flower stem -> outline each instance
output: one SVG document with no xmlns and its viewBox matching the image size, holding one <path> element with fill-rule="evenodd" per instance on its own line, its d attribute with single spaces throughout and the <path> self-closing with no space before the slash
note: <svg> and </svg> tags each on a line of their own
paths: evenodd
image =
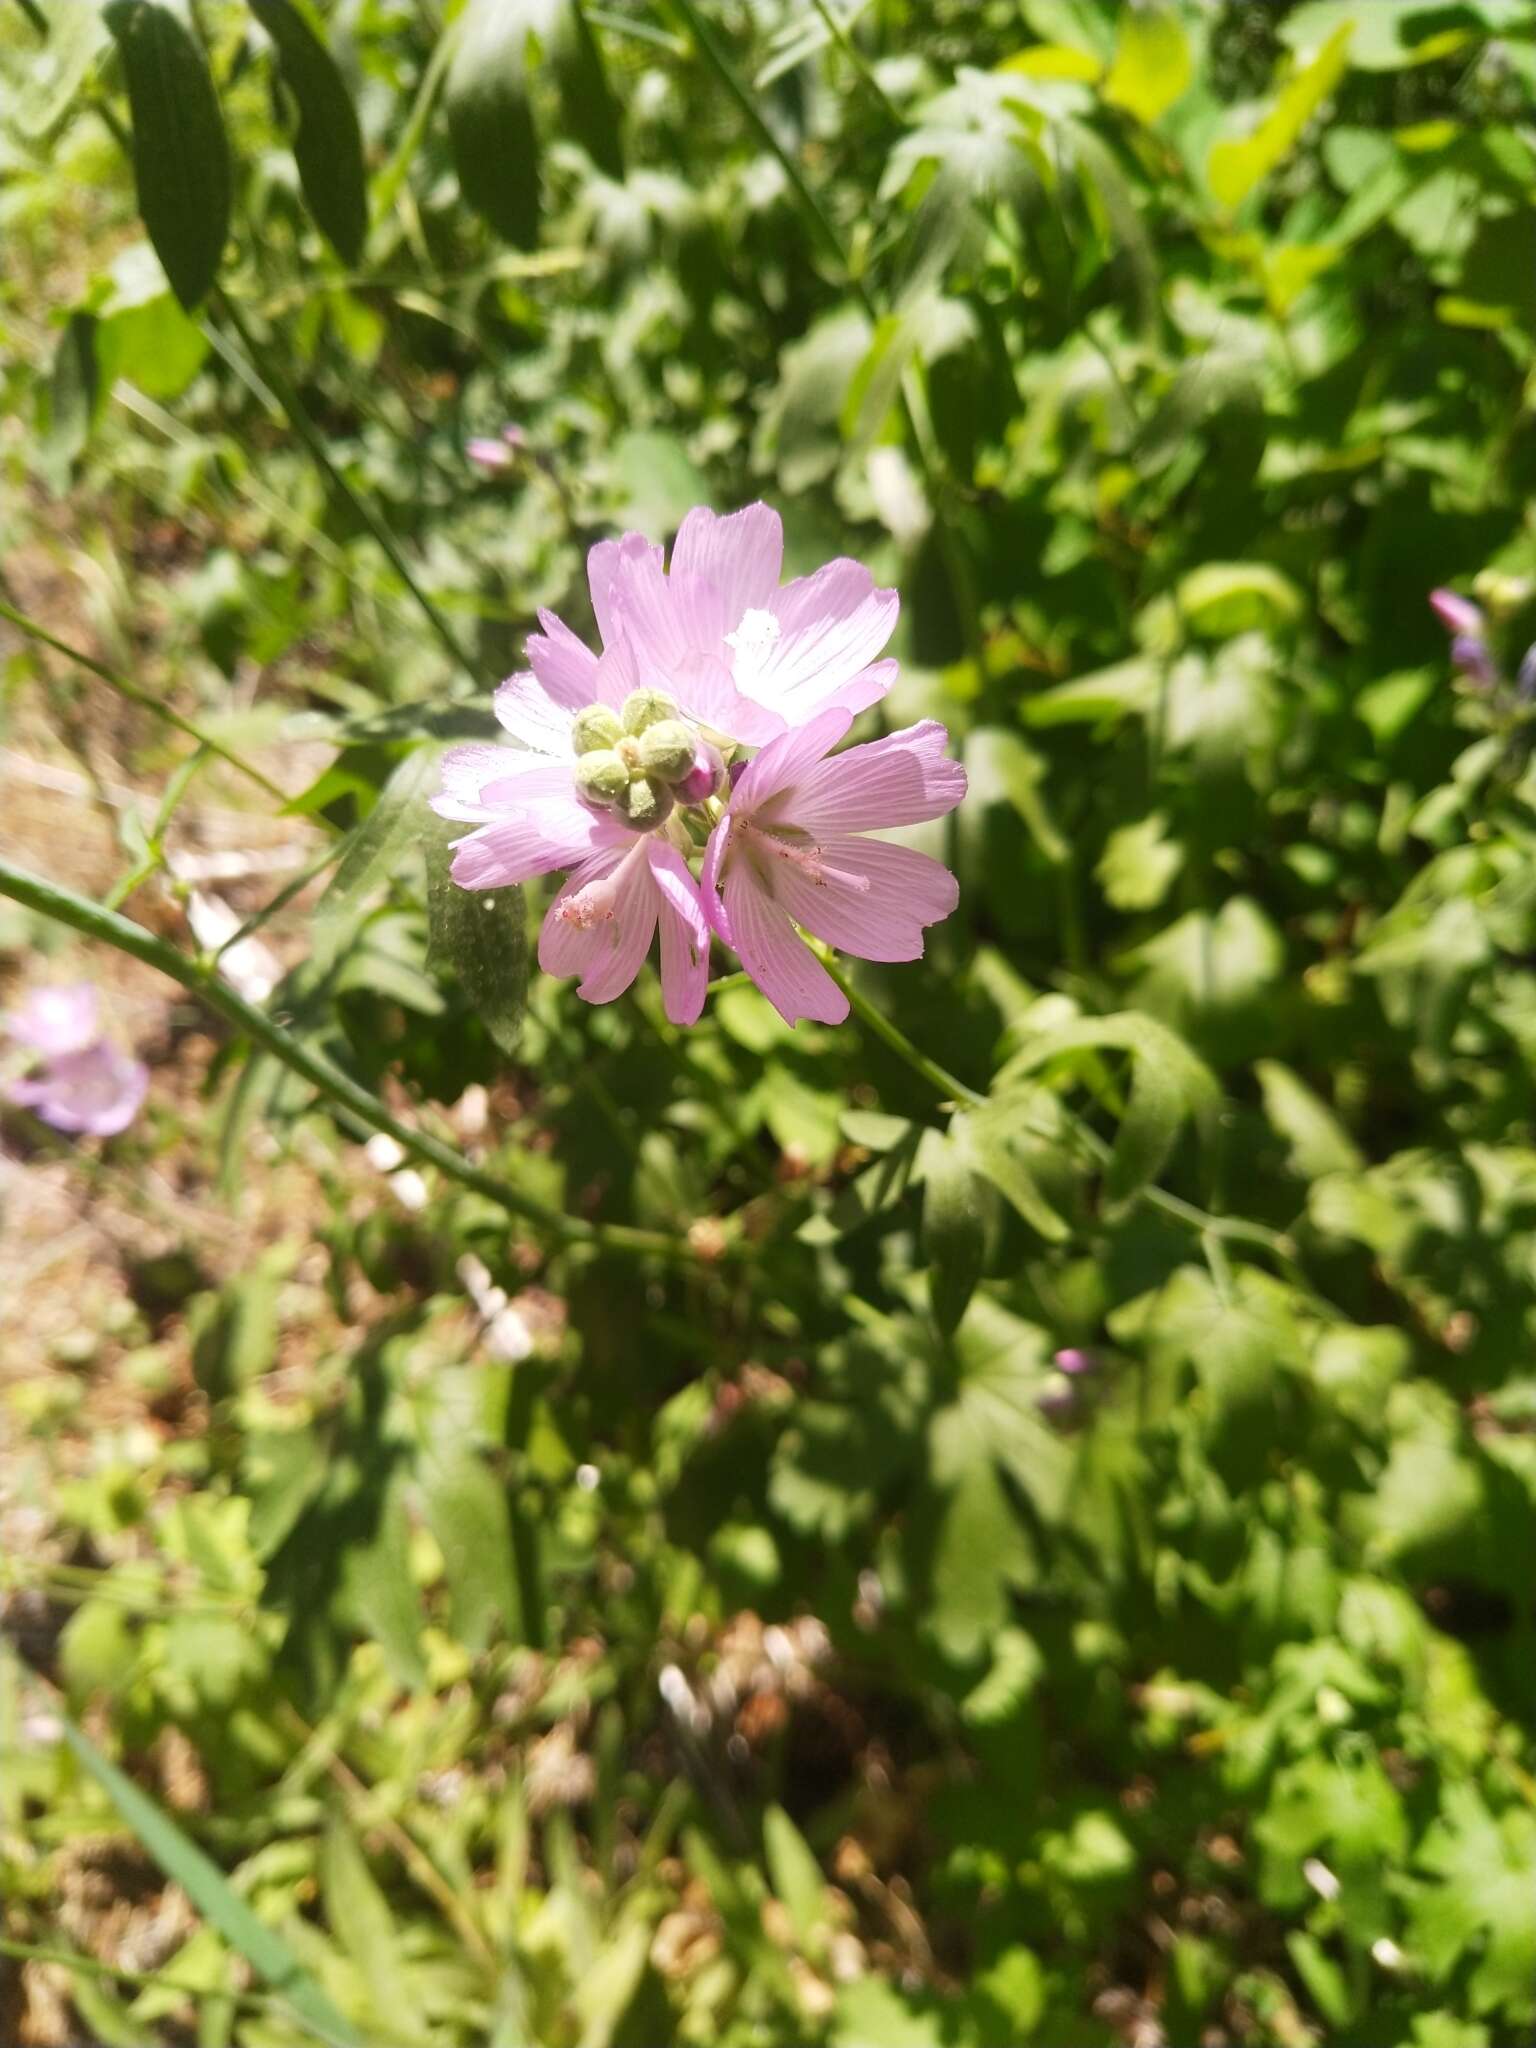
<svg viewBox="0 0 1536 2048">
<path fill-rule="evenodd" d="M 357 492 L 334 463 L 322 437 L 309 416 L 298 393 L 274 355 L 260 344 L 229 294 L 216 285 L 213 296 L 221 313 L 236 333 L 260 380 L 265 383 L 327 483 L 343 498 L 366 527 L 391 564 L 453 663 L 474 681 L 480 680 L 478 671 L 441 612 L 416 579 L 394 535 L 373 505 Z"/>
<path fill-rule="evenodd" d="M 293 1035 L 217 977 L 210 966 L 184 954 L 131 921 L 56 884 L 0 860 L 0 894 L 112 946 L 167 975 L 229 1021 L 342 1109 L 370 1128 L 391 1135 L 405 1151 L 529 1224 L 539 1234 L 561 1245 L 687 1262 L 701 1256 L 686 1239 L 627 1225 L 595 1223 L 565 1215 L 497 1177 L 477 1169 L 446 1143 L 395 1118 L 380 1100 L 313 1047 Z"/>
<path fill-rule="evenodd" d="M 123 677 L 89 655 L 56 637 L 39 623 L 5 601 L 0 601 L 0 616 L 34 641 L 46 646 L 105 682 L 117 693 L 188 736 L 250 780 L 280 804 L 286 804 L 287 796 L 277 785 L 190 720 L 145 689 Z"/>
<path fill-rule="evenodd" d="M 846 996 L 853 1010 L 863 1024 L 946 1100 L 977 1107 L 987 1098 L 971 1088 L 918 1049 L 908 1037 L 864 996 L 829 952 L 822 950 L 819 956 L 829 975 Z"/>
</svg>

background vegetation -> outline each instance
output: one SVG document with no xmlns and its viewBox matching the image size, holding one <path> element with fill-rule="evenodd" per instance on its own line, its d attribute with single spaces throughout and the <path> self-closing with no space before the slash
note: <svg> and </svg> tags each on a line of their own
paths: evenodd
<svg viewBox="0 0 1536 2048">
<path fill-rule="evenodd" d="M 92 976 L 155 1073 L 147 1111 L 122 1138 L 69 1144 L 7 1110 L 0 1413 L 0 2038 L 35 2044 L 824 2044 L 831 2048 L 1173 2043 L 1505 2048 L 1536 2028 L 1536 970 L 1536 775 L 1519 687 L 1454 675 L 1428 589 L 1477 586 L 1502 675 L 1535 635 L 1536 9 L 1526 1 L 480 0 L 196 0 L 13 0 L 0 15 L 4 631 L 0 937 L 8 986 Z M 539 603 L 581 620 L 587 545 L 763 495 L 784 512 L 794 570 L 851 551 L 904 597 L 891 721 L 943 717 L 973 778 L 947 843 L 963 902 L 924 962 L 860 982 L 896 1030 L 785 1028 L 750 988 L 727 985 L 691 1033 L 666 1024 L 653 980 L 599 1012 L 523 969 L 530 901 L 466 915 L 422 806 L 441 741 L 478 733 Z M 519 426 L 499 469 L 463 449 Z"/>
</svg>

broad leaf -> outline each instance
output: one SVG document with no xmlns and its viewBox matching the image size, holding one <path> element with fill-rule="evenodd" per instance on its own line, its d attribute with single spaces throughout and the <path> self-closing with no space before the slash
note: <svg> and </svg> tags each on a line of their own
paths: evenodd
<svg viewBox="0 0 1536 2048">
<path fill-rule="evenodd" d="M 112 0 L 103 13 L 121 54 L 133 121 L 133 159 L 140 214 L 176 296 L 189 311 L 202 300 L 215 282 L 229 225 L 231 198 L 231 158 L 216 93 L 202 52 L 180 19 L 157 0 Z"/>
</svg>

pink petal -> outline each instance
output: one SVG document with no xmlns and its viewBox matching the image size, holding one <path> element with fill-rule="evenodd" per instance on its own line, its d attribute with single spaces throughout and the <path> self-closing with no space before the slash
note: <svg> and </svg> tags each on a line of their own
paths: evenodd
<svg viewBox="0 0 1536 2048">
<path fill-rule="evenodd" d="M 20 1106 L 31 1108 L 41 1119 L 60 1131 L 103 1137 L 114 1136 L 126 1128 L 141 1107 L 150 1081 L 146 1067 L 103 1039 L 90 1046 L 55 1059 L 38 1074 L 10 1083 L 7 1093 Z"/>
<path fill-rule="evenodd" d="M 518 808 L 457 842 L 450 873 L 458 885 L 470 889 L 506 887 L 581 861 L 599 849 L 615 845 L 622 830 L 609 816 L 591 811 L 569 794 Z"/>
<path fill-rule="evenodd" d="M 747 609 L 766 607 L 778 587 L 782 568 L 783 532 L 780 516 L 765 504 L 756 503 L 723 518 L 705 507 L 696 507 L 685 516 L 674 543 L 671 566 L 674 577 L 680 572 L 701 578 L 715 587 L 723 606 L 724 630 L 734 629 Z"/>
<path fill-rule="evenodd" d="M 834 692 L 826 702 L 828 708 L 836 706 L 857 714 L 877 703 L 887 694 L 899 672 L 899 664 L 893 659 L 885 659 L 872 664 Z"/>
<path fill-rule="evenodd" d="M 548 756 L 493 744 L 469 744 L 446 751 L 440 762 L 442 788 L 430 802 L 439 815 L 474 823 L 489 822 L 516 803 L 571 791 L 571 771 L 566 763 L 552 763 Z"/>
<path fill-rule="evenodd" d="M 576 994 L 588 1002 L 601 1003 L 614 999 L 632 984 L 648 951 L 656 928 L 659 899 L 653 884 L 645 842 L 630 835 L 631 847 L 616 858 L 586 864 L 572 875 L 558 893 L 542 926 L 539 949 L 540 967 L 556 975 L 581 974 Z M 567 922 L 568 908 L 584 889 L 607 881 L 613 893 L 608 907 L 596 923 L 583 925 Z"/>
<path fill-rule="evenodd" d="M 595 701 L 598 658 L 554 613 L 542 609 L 538 614 L 542 632 L 528 636 L 525 649 L 529 664 L 547 696 L 572 713 Z"/>
<path fill-rule="evenodd" d="M 784 792 L 793 792 L 795 803 L 794 822 L 799 823 L 798 787 L 815 774 L 827 751 L 846 735 L 853 718 L 849 710 L 832 707 L 766 745 L 748 765 L 733 790 L 730 809 L 739 816 L 748 816 Z M 774 809 L 783 809 L 782 799 Z"/>
<path fill-rule="evenodd" d="M 771 900 L 748 861 L 738 858 L 729 865 L 724 884 L 725 903 L 735 949 L 759 989 L 792 1027 L 801 1017 L 833 1024 L 844 1022 L 849 1013 L 849 1002 L 821 964 L 796 935 L 785 913 Z"/>
<path fill-rule="evenodd" d="M 616 581 L 641 559 L 653 557 L 657 571 L 661 570 L 663 550 L 636 533 L 628 533 L 618 540 L 607 540 L 595 544 L 588 554 L 588 575 L 590 594 L 602 641 L 605 647 L 616 634 L 611 595 Z"/>
<path fill-rule="evenodd" d="M 733 946 L 729 917 L 724 901 L 720 893 L 719 876 L 729 845 L 733 821 L 728 810 L 713 831 L 706 846 L 699 879 L 700 896 L 706 919 L 712 930 L 729 946 Z"/>
<path fill-rule="evenodd" d="M 737 684 L 752 697 L 780 711 L 792 724 L 801 722 L 830 701 L 874 662 L 889 639 L 900 608 L 896 591 L 877 588 L 866 567 L 848 558 L 841 558 L 775 592 L 767 608 L 779 622 L 779 636 L 773 644 L 734 664 Z"/>
<path fill-rule="evenodd" d="M 958 905 L 959 891 L 954 876 L 937 860 L 912 848 L 868 838 L 839 837 L 822 840 L 815 849 L 822 875 L 807 866 L 787 861 L 772 865 L 773 892 L 777 901 L 805 930 L 842 951 L 872 961 L 904 961 L 922 957 L 924 927 L 948 917 Z"/>
<path fill-rule="evenodd" d="M 736 687 L 726 663 L 717 655 L 697 654 L 680 657 L 669 672 L 658 671 L 658 681 L 665 672 L 665 682 L 686 715 L 724 736 L 749 745 L 762 745 L 784 733 L 786 721 L 776 712 L 749 699 Z"/>
<path fill-rule="evenodd" d="M 946 756 L 947 730 L 935 721 L 926 720 L 875 741 L 859 745 L 810 769 L 798 782 L 792 794 L 792 814 L 780 803 L 774 811 L 814 836 L 867 831 L 931 821 L 953 809 L 966 793 L 966 776 L 962 765 Z"/>
<path fill-rule="evenodd" d="M 647 842 L 652 881 L 658 895 L 660 935 L 660 972 L 665 1012 L 674 1025 L 695 1024 L 703 1009 L 709 976 L 710 934 L 698 888 L 679 851 L 654 835 Z"/>
<path fill-rule="evenodd" d="M 723 598 L 713 584 L 693 573 L 676 572 L 669 577 L 663 573 L 659 554 L 632 554 L 617 565 L 609 591 L 610 612 L 616 627 L 621 622 L 634 648 L 644 682 L 665 685 L 666 676 L 684 658 L 698 653 L 720 654 L 726 628 Z"/>
<path fill-rule="evenodd" d="M 25 993 L 17 1009 L 3 1019 L 5 1030 L 17 1044 L 43 1055 L 55 1057 L 85 1050 L 99 1034 L 99 1002 L 96 988 L 88 983 L 34 987 Z"/>
<path fill-rule="evenodd" d="M 526 746 L 540 753 L 566 758 L 571 756 L 570 732 L 572 708 L 554 700 L 534 674 L 523 672 L 507 678 L 494 693 L 494 710 L 499 723 Z"/>
</svg>

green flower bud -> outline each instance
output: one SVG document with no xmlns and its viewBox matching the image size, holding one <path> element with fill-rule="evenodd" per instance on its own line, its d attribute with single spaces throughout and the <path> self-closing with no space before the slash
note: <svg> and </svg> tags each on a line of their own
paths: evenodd
<svg viewBox="0 0 1536 2048">
<path fill-rule="evenodd" d="M 675 701 L 663 691 L 651 688 L 642 688 L 631 693 L 625 700 L 620 713 L 623 729 L 627 734 L 638 735 L 659 722 L 678 719 L 679 708 Z"/>
<path fill-rule="evenodd" d="M 580 793 L 590 802 L 602 805 L 614 804 L 623 798 L 630 785 L 630 769 L 618 753 L 609 748 L 597 748 L 583 752 L 576 763 L 575 780 Z"/>
<path fill-rule="evenodd" d="M 650 831 L 662 824 L 672 810 L 674 801 L 670 790 L 662 783 L 652 778 L 641 778 L 631 782 L 616 806 L 617 815 L 630 829 L 640 832 Z"/>
<path fill-rule="evenodd" d="M 669 783 L 681 780 L 691 771 L 695 758 L 696 740 L 690 727 L 679 719 L 665 719 L 648 727 L 639 739 L 639 763 L 643 773 Z"/>
<path fill-rule="evenodd" d="M 623 728 L 617 715 L 609 706 L 593 703 L 577 713 L 572 725 L 572 749 L 580 756 L 596 750 L 613 748 L 622 735 Z"/>
</svg>

